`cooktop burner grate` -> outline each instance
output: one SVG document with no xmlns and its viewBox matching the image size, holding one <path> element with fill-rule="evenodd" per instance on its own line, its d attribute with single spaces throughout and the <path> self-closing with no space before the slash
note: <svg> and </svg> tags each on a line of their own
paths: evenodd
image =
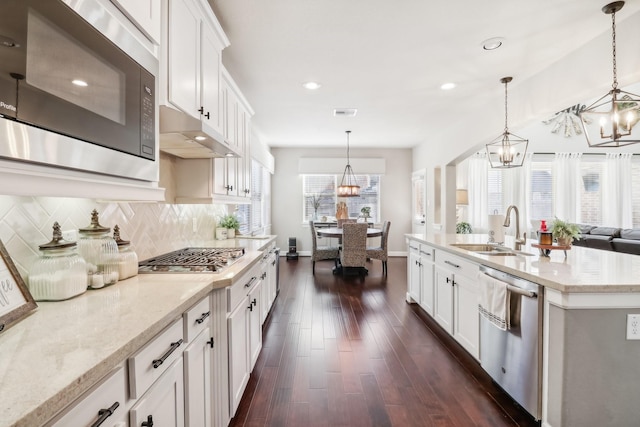
<svg viewBox="0 0 640 427">
<path fill-rule="evenodd" d="M 244 255 L 244 248 L 185 248 L 139 262 L 139 273 L 162 273 L 191 272 L 195 273 L 208 272 L 219 272 L 231 265 L 238 259 Z"/>
</svg>

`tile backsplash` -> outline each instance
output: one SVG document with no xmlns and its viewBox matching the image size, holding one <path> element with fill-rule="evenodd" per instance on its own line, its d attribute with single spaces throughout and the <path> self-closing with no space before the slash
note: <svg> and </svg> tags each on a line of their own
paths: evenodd
<svg viewBox="0 0 640 427">
<path fill-rule="evenodd" d="M 30 265 L 40 253 L 38 246 L 51 240 L 53 223 L 57 221 L 63 230 L 77 230 L 90 224 L 92 209 L 98 210 L 101 225 L 112 228 L 117 224 L 120 228 L 121 237 L 125 240 L 130 240 L 141 260 L 187 246 L 197 245 L 214 239 L 216 223 L 219 217 L 227 213 L 227 206 L 222 204 L 206 205 L 189 205 L 150 203 L 119 203 L 99 202 L 91 199 L 35 197 L 0 196 L 0 239 L 23 278 L 26 278 Z"/>
</svg>

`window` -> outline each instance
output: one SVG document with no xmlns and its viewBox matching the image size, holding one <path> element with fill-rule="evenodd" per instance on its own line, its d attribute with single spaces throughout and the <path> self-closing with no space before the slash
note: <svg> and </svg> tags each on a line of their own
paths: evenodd
<svg viewBox="0 0 640 427">
<path fill-rule="evenodd" d="M 342 176 L 335 175 L 321 174 L 312 175 L 307 174 L 303 176 L 303 187 L 302 191 L 303 201 L 303 223 L 313 218 L 315 214 L 317 218 L 324 216 L 331 218 L 335 218 L 337 199 L 337 187 Z M 358 185 L 360 186 L 360 197 L 341 198 L 340 201 L 346 201 L 350 218 L 357 218 L 361 213 L 361 208 L 366 206 L 371 208 L 370 211 L 371 220 L 374 222 L 378 221 L 380 214 L 379 206 L 380 194 L 380 175 L 356 175 L 355 177 Z"/>
<path fill-rule="evenodd" d="M 530 218 L 535 219 L 550 219 L 554 217 L 553 196 L 553 176 L 552 169 L 553 163 L 549 161 L 534 161 L 531 165 L 531 187 L 529 188 L 531 204 L 529 214 Z"/>
<path fill-rule="evenodd" d="M 503 213 L 503 205 L 502 201 L 503 197 L 502 190 L 502 171 L 498 169 L 490 169 L 488 172 L 488 205 L 487 203 L 488 210 L 488 214 Z"/>
<path fill-rule="evenodd" d="M 271 208 L 270 204 L 271 192 L 271 173 L 257 161 L 252 160 L 251 187 L 251 200 L 250 204 L 237 205 L 237 213 L 240 224 L 240 234 L 264 233 L 266 228 L 271 224 Z"/>
<path fill-rule="evenodd" d="M 603 162 L 596 159 L 583 159 L 581 161 L 580 169 L 582 181 L 580 190 L 581 196 L 581 218 L 579 222 L 589 224 L 601 224 L 602 218 L 602 196 L 600 183 L 602 182 Z"/>
</svg>

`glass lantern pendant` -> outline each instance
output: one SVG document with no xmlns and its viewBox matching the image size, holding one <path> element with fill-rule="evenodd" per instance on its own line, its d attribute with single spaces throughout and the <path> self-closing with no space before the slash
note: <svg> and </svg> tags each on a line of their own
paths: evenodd
<svg viewBox="0 0 640 427">
<path fill-rule="evenodd" d="M 341 183 L 337 189 L 337 193 L 338 197 L 356 197 L 360 196 L 360 187 L 358 184 L 350 164 L 349 151 L 349 136 L 352 131 L 346 131 L 347 137 L 347 164 L 344 171 Z"/>
</svg>

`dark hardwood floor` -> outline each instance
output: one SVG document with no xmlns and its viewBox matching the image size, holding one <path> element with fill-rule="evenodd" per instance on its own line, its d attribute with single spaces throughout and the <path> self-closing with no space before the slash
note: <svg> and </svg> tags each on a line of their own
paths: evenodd
<svg viewBox="0 0 640 427">
<path fill-rule="evenodd" d="M 309 257 L 302 257 L 295 262 L 280 258 L 280 293 L 265 324 L 263 349 L 231 426 L 492 426 L 538 426 L 531 417 L 491 382 L 480 366 L 414 304 L 406 304 L 406 258 L 389 258 L 387 279 L 381 275 L 381 263 L 373 260 L 368 266 L 369 274 L 366 278 L 334 276 L 331 271 L 332 262 L 316 262 L 316 274 L 312 277 Z"/>
</svg>

